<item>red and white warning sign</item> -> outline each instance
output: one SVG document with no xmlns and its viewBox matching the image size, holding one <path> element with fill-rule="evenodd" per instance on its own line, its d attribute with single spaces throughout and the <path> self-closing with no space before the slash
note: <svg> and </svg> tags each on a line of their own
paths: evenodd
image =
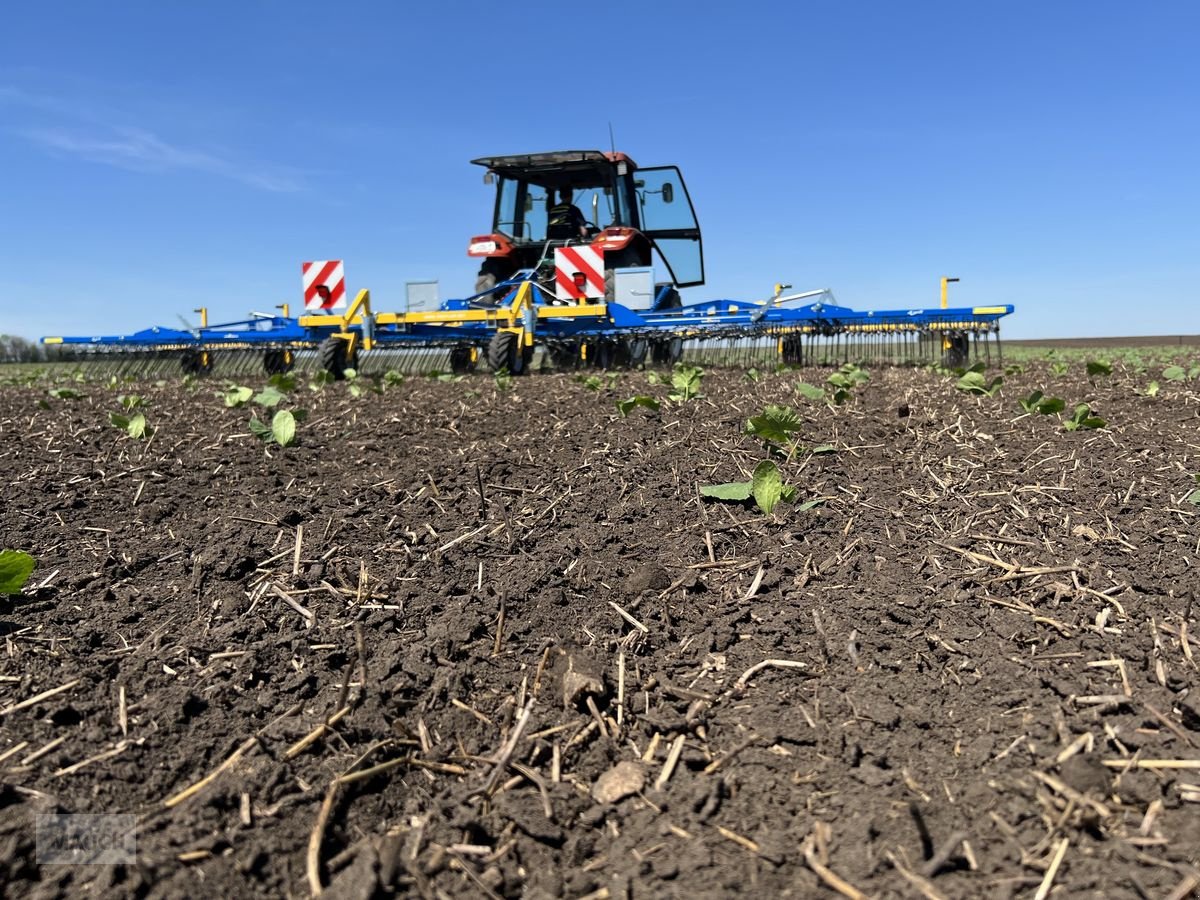
<svg viewBox="0 0 1200 900">
<path fill-rule="evenodd" d="M 604 255 L 602 251 L 590 245 L 575 246 L 555 249 L 556 283 L 556 300 L 576 301 L 585 299 L 602 299 L 605 294 Z"/>
<path fill-rule="evenodd" d="M 304 262 L 302 266 L 305 310 L 309 311 L 326 310 L 345 307 L 346 303 L 344 269 L 342 260 Z"/>
</svg>

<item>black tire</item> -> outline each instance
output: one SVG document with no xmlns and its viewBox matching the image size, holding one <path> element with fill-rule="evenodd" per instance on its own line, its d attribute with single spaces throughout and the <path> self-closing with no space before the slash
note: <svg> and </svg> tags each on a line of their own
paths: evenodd
<svg viewBox="0 0 1200 900">
<path fill-rule="evenodd" d="M 324 339 L 319 346 L 318 351 L 319 364 L 322 370 L 329 373 L 336 380 L 343 380 L 348 366 L 347 349 L 348 345 L 346 341 L 336 336 L 331 336 Z"/>
<path fill-rule="evenodd" d="M 969 338 L 965 335 L 953 335 L 948 338 L 948 347 L 943 354 L 942 361 L 943 367 L 952 369 L 965 368 L 969 362 Z"/>
<path fill-rule="evenodd" d="M 208 351 L 189 350 L 184 352 L 181 358 L 181 367 L 183 372 L 188 375 L 199 376 L 209 373 L 212 367 L 212 354 Z"/>
<path fill-rule="evenodd" d="M 518 334 L 510 331 L 497 331 L 490 340 L 487 351 L 487 362 L 493 372 L 507 371 L 511 375 L 526 374 L 532 355 L 532 348 L 522 348 Z"/>
<path fill-rule="evenodd" d="M 293 367 L 294 359 L 289 351 L 281 349 L 273 349 L 264 352 L 264 369 L 269 376 L 289 373 Z"/>
<path fill-rule="evenodd" d="M 451 372 L 455 374 L 465 374 L 474 370 L 475 366 L 475 362 L 472 356 L 473 347 L 463 345 L 452 348 L 450 352 L 449 361 Z"/>
<path fill-rule="evenodd" d="M 646 338 L 634 338 L 629 341 L 629 367 L 636 369 L 642 368 L 645 364 L 649 353 L 650 343 Z"/>
</svg>

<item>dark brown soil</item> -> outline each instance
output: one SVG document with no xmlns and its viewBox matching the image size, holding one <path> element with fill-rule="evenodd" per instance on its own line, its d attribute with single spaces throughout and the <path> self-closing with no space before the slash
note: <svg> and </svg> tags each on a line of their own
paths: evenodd
<svg viewBox="0 0 1200 900">
<path fill-rule="evenodd" d="M 1194 691 L 1200 507 L 1186 500 L 1200 466 L 1200 401 L 1191 386 L 1167 383 L 1153 400 L 1137 393 L 1150 378 L 1125 369 L 1090 382 L 1077 364 L 1064 377 L 1036 368 L 1010 377 L 997 398 L 964 395 L 947 376 L 916 369 L 877 370 L 856 401 L 836 408 L 797 397 L 795 381 L 821 382 L 827 373 L 708 373 L 700 400 L 674 405 L 639 372 L 594 391 L 567 375 L 446 382 L 423 378 L 354 398 L 343 385 L 293 395 L 309 412 L 296 447 L 269 448 L 247 433 L 248 409 L 226 409 L 211 385 L 140 385 L 154 439 L 134 442 L 108 423 L 119 389 L 83 383 L 83 400 L 50 399 L 43 384 L 0 391 L 1 544 L 34 552 L 40 563 L 27 595 L 0 601 L 0 890 L 10 896 L 305 896 L 316 878 L 331 896 L 514 897 L 836 896 L 835 885 L 879 896 L 1032 896 L 1044 882 L 1059 897 L 1184 897 L 1200 860 L 1200 696 Z M 791 403 L 804 419 L 801 444 L 838 449 L 779 463 L 810 509 L 782 504 L 773 515 L 698 499 L 699 486 L 743 478 L 766 453 L 744 424 L 767 403 Z M 37 866 L 33 817 L 47 811 L 139 815 L 137 865 L 108 867 Z M 1022 416 L 1015 400 L 1036 388 L 1093 406 L 1110 428 L 1066 433 L 1055 416 Z M 641 392 L 664 399 L 661 411 L 617 416 L 614 401 Z M 10 712 L 11 706 L 64 685 L 68 689 Z"/>
</svg>

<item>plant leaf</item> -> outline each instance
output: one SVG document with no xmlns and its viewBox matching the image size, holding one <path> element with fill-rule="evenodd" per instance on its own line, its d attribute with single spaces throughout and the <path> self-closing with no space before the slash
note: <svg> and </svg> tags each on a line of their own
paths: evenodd
<svg viewBox="0 0 1200 900">
<path fill-rule="evenodd" d="M 146 422 L 145 416 L 140 413 L 130 418 L 126 430 L 130 437 L 139 440 L 147 436 L 150 431 Z"/>
<path fill-rule="evenodd" d="M 120 413 L 110 413 L 110 421 L 112 425 L 122 430 L 127 430 L 130 423 L 130 418 Z"/>
<path fill-rule="evenodd" d="M 273 386 L 269 385 L 253 398 L 254 402 L 266 408 L 273 408 L 286 399 L 286 395 Z"/>
<path fill-rule="evenodd" d="M 774 405 L 769 405 L 764 409 L 763 413 L 748 420 L 746 429 L 746 433 L 754 435 L 767 442 L 779 444 L 787 443 L 792 432 L 800 430 L 802 423 L 799 417 L 791 408 Z"/>
<path fill-rule="evenodd" d="M 759 509 L 765 514 L 770 515 L 782 498 L 783 484 L 781 475 L 777 465 L 769 460 L 764 460 L 757 465 L 752 475 L 751 488 L 754 499 Z"/>
<path fill-rule="evenodd" d="M 271 434 L 276 443 L 283 447 L 287 447 L 294 442 L 296 431 L 296 422 L 292 413 L 286 409 L 275 412 L 271 425 Z"/>
<path fill-rule="evenodd" d="M 1171 381 L 1183 381 L 1187 379 L 1187 373 L 1181 366 L 1173 365 L 1164 369 L 1162 374 L 1165 379 Z"/>
<path fill-rule="evenodd" d="M 1088 376 L 1095 376 L 1100 375 L 1107 376 L 1112 374 L 1112 366 L 1108 362 L 1093 360 L 1089 360 L 1086 364 L 1086 371 Z"/>
<path fill-rule="evenodd" d="M 1043 400 L 1036 405 L 1036 411 L 1041 414 L 1046 415 L 1056 414 L 1063 411 L 1066 405 L 1064 400 L 1059 397 L 1051 397 Z"/>
<path fill-rule="evenodd" d="M 19 594 L 36 566 L 36 562 L 33 556 L 22 551 L 4 550 L 0 552 L 0 593 L 10 595 Z"/>
<path fill-rule="evenodd" d="M 661 405 L 658 401 L 651 397 L 643 395 L 637 395 L 624 400 L 616 401 L 616 405 L 623 418 L 626 417 L 635 408 L 640 406 L 652 410 L 659 410 Z"/>
<path fill-rule="evenodd" d="M 235 408 L 241 406 L 250 400 L 253 395 L 253 390 L 248 387 L 233 385 L 224 393 L 224 401 L 227 408 Z"/>
<path fill-rule="evenodd" d="M 736 482 L 700 487 L 701 496 L 724 501 L 745 501 L 751 498 L 751 482 Z"/>
<path fill-rule="evenodd" d="M 809 400 L 815 401 L 819 401 L 823 400 L 825 395 L 823 390 L 816 386 L 801 381 L 796 384 L 795 389 L 799 394 Z"/>
<path fill-rule="evenodd" d="M 826 498 L 816 498 L 797 505 L 797 510 L 801 512 L 808 511 L 822 505 L 826 502 Z"/>
<path fill-rule="evenodd" d="M 256 417 L 252 417 L 248 424 L 249 429 L 254 435 L 263 440 L 266 440 L 272 437 L 272 433 L 270 427 L 266 425 Z"/>
</svg>

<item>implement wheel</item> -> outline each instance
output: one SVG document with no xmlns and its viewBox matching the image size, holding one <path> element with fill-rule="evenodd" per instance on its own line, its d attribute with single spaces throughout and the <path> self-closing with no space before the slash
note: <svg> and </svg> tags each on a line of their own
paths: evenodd
<svg viewBox="0 0 1200 900">
<path fill-rule="evenodd" d="M 264 369 L 268 375 L 286 374 L 294 368 L 294 355 L 290 350 L 280 349 L 271 349 L 264 352 Z"/>
<path fill-rule="evenodd" d="M 336 336 L 331 336 L 324 339 L 319 346 L 318 351 L 319 362 L 322 369 L 327 372 L 336 380 L 344 380 L 346 369 L 353 368 L 357 360 L 348 355 L 348 342 Z"/>
<path fill-rule="evenodd" d="M 181 367 L 184 374 L 196 376 L 206 375 L 212 368 L 212 352 L 205 350 L 188 350 L 181 356 Z"/>
<path fill-rule="evenodd" d="M 518 333 L 506 331 L 497 331 L 489 342 L 487 353 L 487 362 L 493 372 L 507 371 L 511 375 L 526 374 L 532 358 L 532 347 L 523 349 Z"/>
<path fill-rule="evenodd" d="M 449 358 L 451 372 L 455 374 L 467 374 L 474 370 L 476 363 L 473 353 L 474 348 L 466 345 L 462 345 L 451 348 Z"/>
</svg>

